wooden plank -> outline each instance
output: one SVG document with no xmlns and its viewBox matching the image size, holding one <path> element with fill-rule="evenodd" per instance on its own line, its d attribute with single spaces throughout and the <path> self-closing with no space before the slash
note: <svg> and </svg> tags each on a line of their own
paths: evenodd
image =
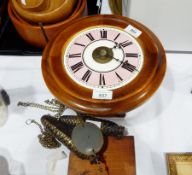
<svg viewBox="0 0 192 175">
<path fill-rule="evenodd" d="M 119 175 L 117 174 L 124 175 L 136 175 L 135 155 L 134 146 L 134 140 L 133 136 L 128 136 L 121 139 L 117 139 L 112 137 L 108 137 L 106 147 L 103 153 L 106 163 L 108 169 L 109 175 Z M 72 153 L 71 152 L 69 160 L 68 175 L 107 175 L 104 164 L 97 165 L 93 165 L 87 160 L 82 160 Z"/>
</svg>

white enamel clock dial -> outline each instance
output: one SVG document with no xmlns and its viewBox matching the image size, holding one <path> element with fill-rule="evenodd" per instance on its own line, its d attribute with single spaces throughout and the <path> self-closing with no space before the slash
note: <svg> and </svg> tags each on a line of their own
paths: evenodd
<svg viewBox="0 0 192 175">
<path fill-rule="evenodd" d="M 91 89 L 100 89 L 111 90 L 119 88 L 131 82 L 139 73 L 142 68 L 143 62 L 143 53 L 141 48 L 135 39 L 128 33 L 125 30 L 109 26 L 98 26 L 96 27 L 91 27 L 85 30 L 79 32 L 69 41 L 65 50 L 63 58 L 64 66 L 68 75 L 77 83 L 82 86 Z"/>
</svg>

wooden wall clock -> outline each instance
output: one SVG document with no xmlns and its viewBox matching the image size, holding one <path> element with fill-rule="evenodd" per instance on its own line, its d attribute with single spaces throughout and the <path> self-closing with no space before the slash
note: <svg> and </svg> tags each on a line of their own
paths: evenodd
<svg viewBox="0 0 192 175">
<path fill-rule="evenodd" d="M 58 35 L 54 40 L 50 41 L 43 52 L 42 67 L 43 76 L 47 86 L 57 99 L 64 103 L 67 106 L 79 112 L 95 116 L 110 116 L 116 114 L 124 113 L 133 109 L 145 102 L 158 88 L 164 76 L 166 68 L 166 59 L 165 52 L 159 40 L 148 28 L 133 20 L 125 17 L 112 15 L 97 15 L 82 18 L 75 21 Z"/>
</svg>

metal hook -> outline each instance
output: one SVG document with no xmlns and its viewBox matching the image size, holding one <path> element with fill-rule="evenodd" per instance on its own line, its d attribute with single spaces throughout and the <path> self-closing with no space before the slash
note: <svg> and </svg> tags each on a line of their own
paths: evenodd
<svg viewBox="0 0 192 175">
<path fill-rule="evenodd" d="M 39 123 L 32 119 L 28 119 L 28 121 L 27 119 L 25 123 L 28 125 L 32 124 L 33 123 L 37 125 L 40 129 L 42 133 L 44 132 L 43 128 Z"/>
<path fill-rule="evenodd" d="M 25 123 L 28 125 L 29 125 L 34 121 L 32 119 L 28 119 L 28 121 L 27 119 Z"/>
</svg>

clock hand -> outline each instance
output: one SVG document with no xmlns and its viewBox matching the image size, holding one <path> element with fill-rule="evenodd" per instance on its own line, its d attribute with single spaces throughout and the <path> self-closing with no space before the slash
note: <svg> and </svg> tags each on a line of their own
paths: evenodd
<svg viewBox="0 0 192 175">
<path fill-rule="evenodd" d="M 121 63 L 120 66 L 122 63 L 122 67 L 124 67 L 125 69 L 125 67 L 130 70 L 132 71 L 136 70 L 135 71 L 139 72 L 138 68 L 137 70 L 135 66 L 130 64 L 128 61 L 129 60 L 123 61 L 122 61 L 119 59 L 115 57 L 111 54 L 109 54 L 114 52 L 112 50 L 115 48 L 107 48 L 111 51 L 109 52 L 108 52 L 106 56 L 108 56 L 113 59 L 116 60 L 116 61 Z"/>
<path fill-rule="evenodd" d="M 112 49 L 113 50 L 115 48 L 107 48 L 111 51 L 109 52 L 108 52 L 106 56 L 108 56 L 121 63 L 122 65 L 123 61 L 119 60 L 121 59 L 116 58 L 111 54 L 110 53 L 110 52 L 113 53 Z M 118 43 L 117 42 L 117 44 L 118 44 Z"/>
<path fill-rule="evenodd" d="M 114 57 L 115 56 L 109 55 L 107 56 L 109 56 L 118 62 L 120 62 L 122 65 L 123 63 L 124 62 L 119 59 Z"/>
<path fill-rule="evenodd" d="M 134 71 L 135 69 L 135 71 L 139 72 L 138 68 L 137 70 L 135 66 L 131 65 L 128 61 L 128 60 L 125 61 L 121 61 L 121 60 L 117 58 L 112 55 L 108 54 L 108 56 L 109 56 L 118 62 L 119 62 L 123 65 L 121 66 L 125 68 L 126 66 L 126 69 L 130 69 L 128 70 Z"/>
<path fill-rule="evenodd" d="M 115 47 L 114 45 L 113 48 L 110 49 L 114 49 L 119 48 L 120 49 L 121 48 L 120 44 L 117 43 L 117 42 L 113 42 L 115 43 Z"/>
</svg>

